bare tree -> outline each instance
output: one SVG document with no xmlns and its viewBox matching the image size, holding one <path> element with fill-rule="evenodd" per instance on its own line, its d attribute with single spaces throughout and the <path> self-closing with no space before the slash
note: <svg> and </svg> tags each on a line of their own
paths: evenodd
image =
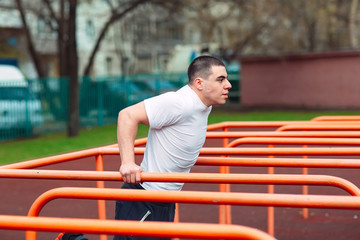
<svg viewBox="0 0 360 240">
<path fill-rule="evenodd" d="M 96 54 L 98 51 L 101 45 L 101 43 L 104 38 L 106 33 L 111 25 L 125 16 L 125 15 L 133 10 L 140 5 L 146 2 L 151 1 L 149 0 L 145 0 L 129 1 L 125 3 L 121 4 L 117 7 L 116 8 L 112 5 L 110 0 L 108 0 L 109 6 L 110 6 L 112 11 L 110 16 L 101 29 L 99 34 L 89 58 L 85 68 L 84 69 L 83 75 L 86 76 L 90 75 L 91 70 Z"/>
<path fill-rule="evenodd" d="M 70 97 L 68 125 L 68 136 L 72 137 L 78 135 L 79 130 L 80 126 L 79 105 L 79 91 L 78 68 L 78 60 L 76 40 L 76 16 L 77 0 L 69 0 L 68 30 L 68 42 L 67 47 L 68 65 L 67 67 L 69 75 L 70 85 L 70 92 L 69 97 Z"/>
<path fill-rule="evenodd" d="M 358 30 L 358 25 L 356 24 L 357 18 L 357 14 L 358 0 L 352 0 L 351 4 L 349 20 L 349 29 L 350 41 L 351 47 L 355 48 L 356 47 L 358 46 L 358 33 L 357 28 Z"/>
<path fill-rule="evenodd" d="M 41 0 L 49 14 L 46 15 L 42 14 L 43 9 L 39 10 L 36 14 L 46 22 L 51 29 L 57 33 L 57 41 L 59 69 L 60 75 L 62 77 L 68 77 L 70 81 L 69 107 L 67 132 L 69 137 L 77 136 L 80 127 L 79 116 L 79 92 L 78 69 L 78 60 L 76 44 L 76 14 L 77 0 L 60 0 L 57 2 L 59 11 L 55 11 L 54 6 L 54 2 L 49 0 Z M 149 0 L 138 0 L 136 1 L 128 1 L 124 3 L 123 8 L 114 8 L 109 0 L 108 3 L 112 8 L 112 12 L 109 19 L 101 30 L 99 36 L 89 59 L 85 72 L 87 76 L 90 71 L 93 61 L 103 39 L 109 27 L 116 21 L 120 19 L 139 5 Z M 16 0 L 17 6 L 21 16 L 28 44 L 28 48 L 31 55 L 39 76 L 44 77 L 45 75 L 42 70 L 39 55 L 36 51 L 32 40 L 29 27 L 27 26 L 25 12 L 21 0 Z M 35 8 L 31 10 L 36 12 Z"/>
<path fill-rule="evenodd" d="M 25 12 L 22 1 L 20 0 L 16 0 L 16 5 L 20 14 L 21 21 L 23 26 L 23 30 L 25 34 L 25 37 L 30 56 L 35 66 L 35 68 L 39 77 L 45 77 L 45 76 L 39 56 L 36 51 L 35 48 L 28 25 L 26 18 Z"/>
</svg>

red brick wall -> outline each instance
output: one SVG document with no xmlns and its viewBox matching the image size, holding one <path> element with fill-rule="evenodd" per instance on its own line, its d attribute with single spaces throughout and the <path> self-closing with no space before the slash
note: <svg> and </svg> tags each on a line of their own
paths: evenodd
<svg viewBox="0 0 360 240">
<path fill-rule="evenodd" d="M 241 88 L 241 105 L 245 108 L 265 107 L 286 108 L 317 109 L 360 109 L 360 51 L 355 52 L 345 52 L 323 53 L 274 57 L 244 57 L 240 60 L 242 65 Z"/>
</svg>

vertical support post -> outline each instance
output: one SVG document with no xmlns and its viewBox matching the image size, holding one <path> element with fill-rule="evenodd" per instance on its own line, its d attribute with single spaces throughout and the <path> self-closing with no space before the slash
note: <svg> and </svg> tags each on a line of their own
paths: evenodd
<svg viewBox="0 0 360 240">
<path fill-rule="evenodd" d="M 274 236 L 274 207 L 270 206 L 268 208 L 268 234 L 272 236 Z M 274 192 L 274 185 L 268 185 L 268 192 L 269 194 L 273 194 Z M 275 174 L 274 167 L 268 167 L 268 174 Z M 268 145 L 269 148 L 275 147 L 272 145 Z M 274 158 L 274 156 L 269 156 L 269 158 Z"/>
<path fill-rule="evenodd" d="M 309 212 L 308 208 L 303 208 L 302 214 L 303 212 L 303 216 L 306 220 L 308 218 Z M 302 187 L 302 191 L 303 195 L 308 195 L 308 187 L 307 185 L 303 185 Z M 303 175 L 307 175 L 308 173 L 308 168 L 302 168 L 302 173 Z M 305 159 L 308 157 L 306 156 L 301 157 Z M 306 146 L 308 145 L 303 145 L 304 148 L 308 147 Z"/>
<path fill-rule="evenodd" d="M 98 200 L 98 215 L 100 220 L 105 220 L 106 218 L 106 211 L 105 200 Z M 96 171 L 102 171 L 104 170 L 103 165 L 103 156 L 100 154 L 96 156 Z M 104 188 L 104 181 L 97 181 L 97 188 Z M 100 240 L 107 240 L 107 236 L 102 234 L 101 236 L 100 234 Z"/>
<path fill-rule="evenodd" d="M 175 203 L 175 213 L 174 222 L 177 223 L 178 223 L 180 219 L 179 218 L 179 214 L 178 203 Z M 172 238 L 172 240 L 180 240 L 180 238 Z"/>
<path fill-rule="evenodd" d="M 219 205 L 219 223 L 222 224 L 231 224 L 232 220 L 231 219 L 231 206 L 229 205 Z M 219 184 L 219 191 L 222 192 L 230 192 L 230 184 Z M 230 172 L 229 167 L 227 166 L 221 166 L 219 167 L 219 171 L 220 173 L 224 173 L 226 174 Z M 227 147 L 229 142 L 228 138 L 223 138 L 223 147 Z M 225 127 L 223 129 L 224 132 L 227 132 L 229 128 Z M 228 156 L 224 156 L 222 157 L 226 157 Z"/>
</svg>

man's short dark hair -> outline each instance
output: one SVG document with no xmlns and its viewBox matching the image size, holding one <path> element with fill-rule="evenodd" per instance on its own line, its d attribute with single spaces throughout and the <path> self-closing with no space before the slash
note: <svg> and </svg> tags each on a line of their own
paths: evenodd
<svg viewBox="0 0 360 240">
<path fill-rule="evenodd" d="M 189 84 L 193 84 L 194 80 L 198 77 L 200 77 L 206 79 L 212 74 L 211 70 L 212 66 L 224 66 L 225 68 L 225 64 L 219 59 L 215 57 L 205 55 L 207 56 L 200 56 L 194 59 L 191 63 L 188 68 L 188 72 Z"/>
</svg>

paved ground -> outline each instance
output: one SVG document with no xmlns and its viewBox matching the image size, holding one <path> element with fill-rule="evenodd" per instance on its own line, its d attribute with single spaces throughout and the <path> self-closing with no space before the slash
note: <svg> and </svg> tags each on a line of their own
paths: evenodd
<svg viewBox="0 0 360 240">
<path fill-rule="evenodd" d="M 275 208 L 275 235 L 277 239 L 283 240 L 287 239 L 296 240 L 304 239 L 311 240 L 320 239 L 335 240 L 350 240 L 360 239 L 360 211 L 350 210 L 310 209 L 308 219 L 303 219 L 300 208 Z M 53 188 L 63 186 L 78 186 L 95 187 L 95 182 L 85 181 L 34 180 L 0 179 L 0 190 L 1 194 L 0 205 L 0 214 L 26 215 L 33 201 L 42 193 Z M 40 214 L 42 216 L 72 217 L 97 218 L 97 202 L 92 200 L 68 200 L 62 199 L 52 201 L 44 208 Z M 267 207 L 241 206 L 232 206 L 232 219 L 233 223 L 257 228 L 266 231 L 267 227 Z M 218 205 L 179 204 L 180 222 L 191 222 L 218 223 Z M 360 186 L 359 170 L 317 169 L 310 169 L 309 174 L 327 174 L 342 177 Z M 72 162 L 59 164 L 45 168 L 48 169 L 79 170 L 95 170 L 95 158 L 88 158 Z M 237 192 L 266 192 L 268 187 L 259 185 L 232 185 L 231 190 Z M 344 191 L 330 187 L 310 187 L 310 194 L 324 194 L 349 195 Z M 16 231 L 0 230 L 0 240 L 19 240 L 24 239 L 24 232 Z M 210 184 L 185 184 L 184 190 L 195 190 L 218 191 L 218 185 Z M 231 167 L 231 173 L 267 173 L 267 168 L 245 167 Z M 108 156 L 104 158 L 105 170 L 116 171 L 119 165 L 118 157 Z M 274 190 L 278 193 L 301 193 L 301 186 L 277 186 Z M 195 166 L 191 172 L 218 172 L 218 167 L 206 166 Z M 50 240 L 55 239 L 56 233 L 38 233 L 38 240 Z M 114 202 L 107 201 L 107 218 L 113 219 Z M 300 173 L 301 169 L 276 168 L 276 173 Z M 104 186 L 118 188 L 122 184 L 117 182 L 107 182 Z M 213 140 L 207 141 L 206 146 L 213 146 L 217 143 Z M 88 235 L 90 239 L 98 239 L 98 236 Z"/>
</svg>

